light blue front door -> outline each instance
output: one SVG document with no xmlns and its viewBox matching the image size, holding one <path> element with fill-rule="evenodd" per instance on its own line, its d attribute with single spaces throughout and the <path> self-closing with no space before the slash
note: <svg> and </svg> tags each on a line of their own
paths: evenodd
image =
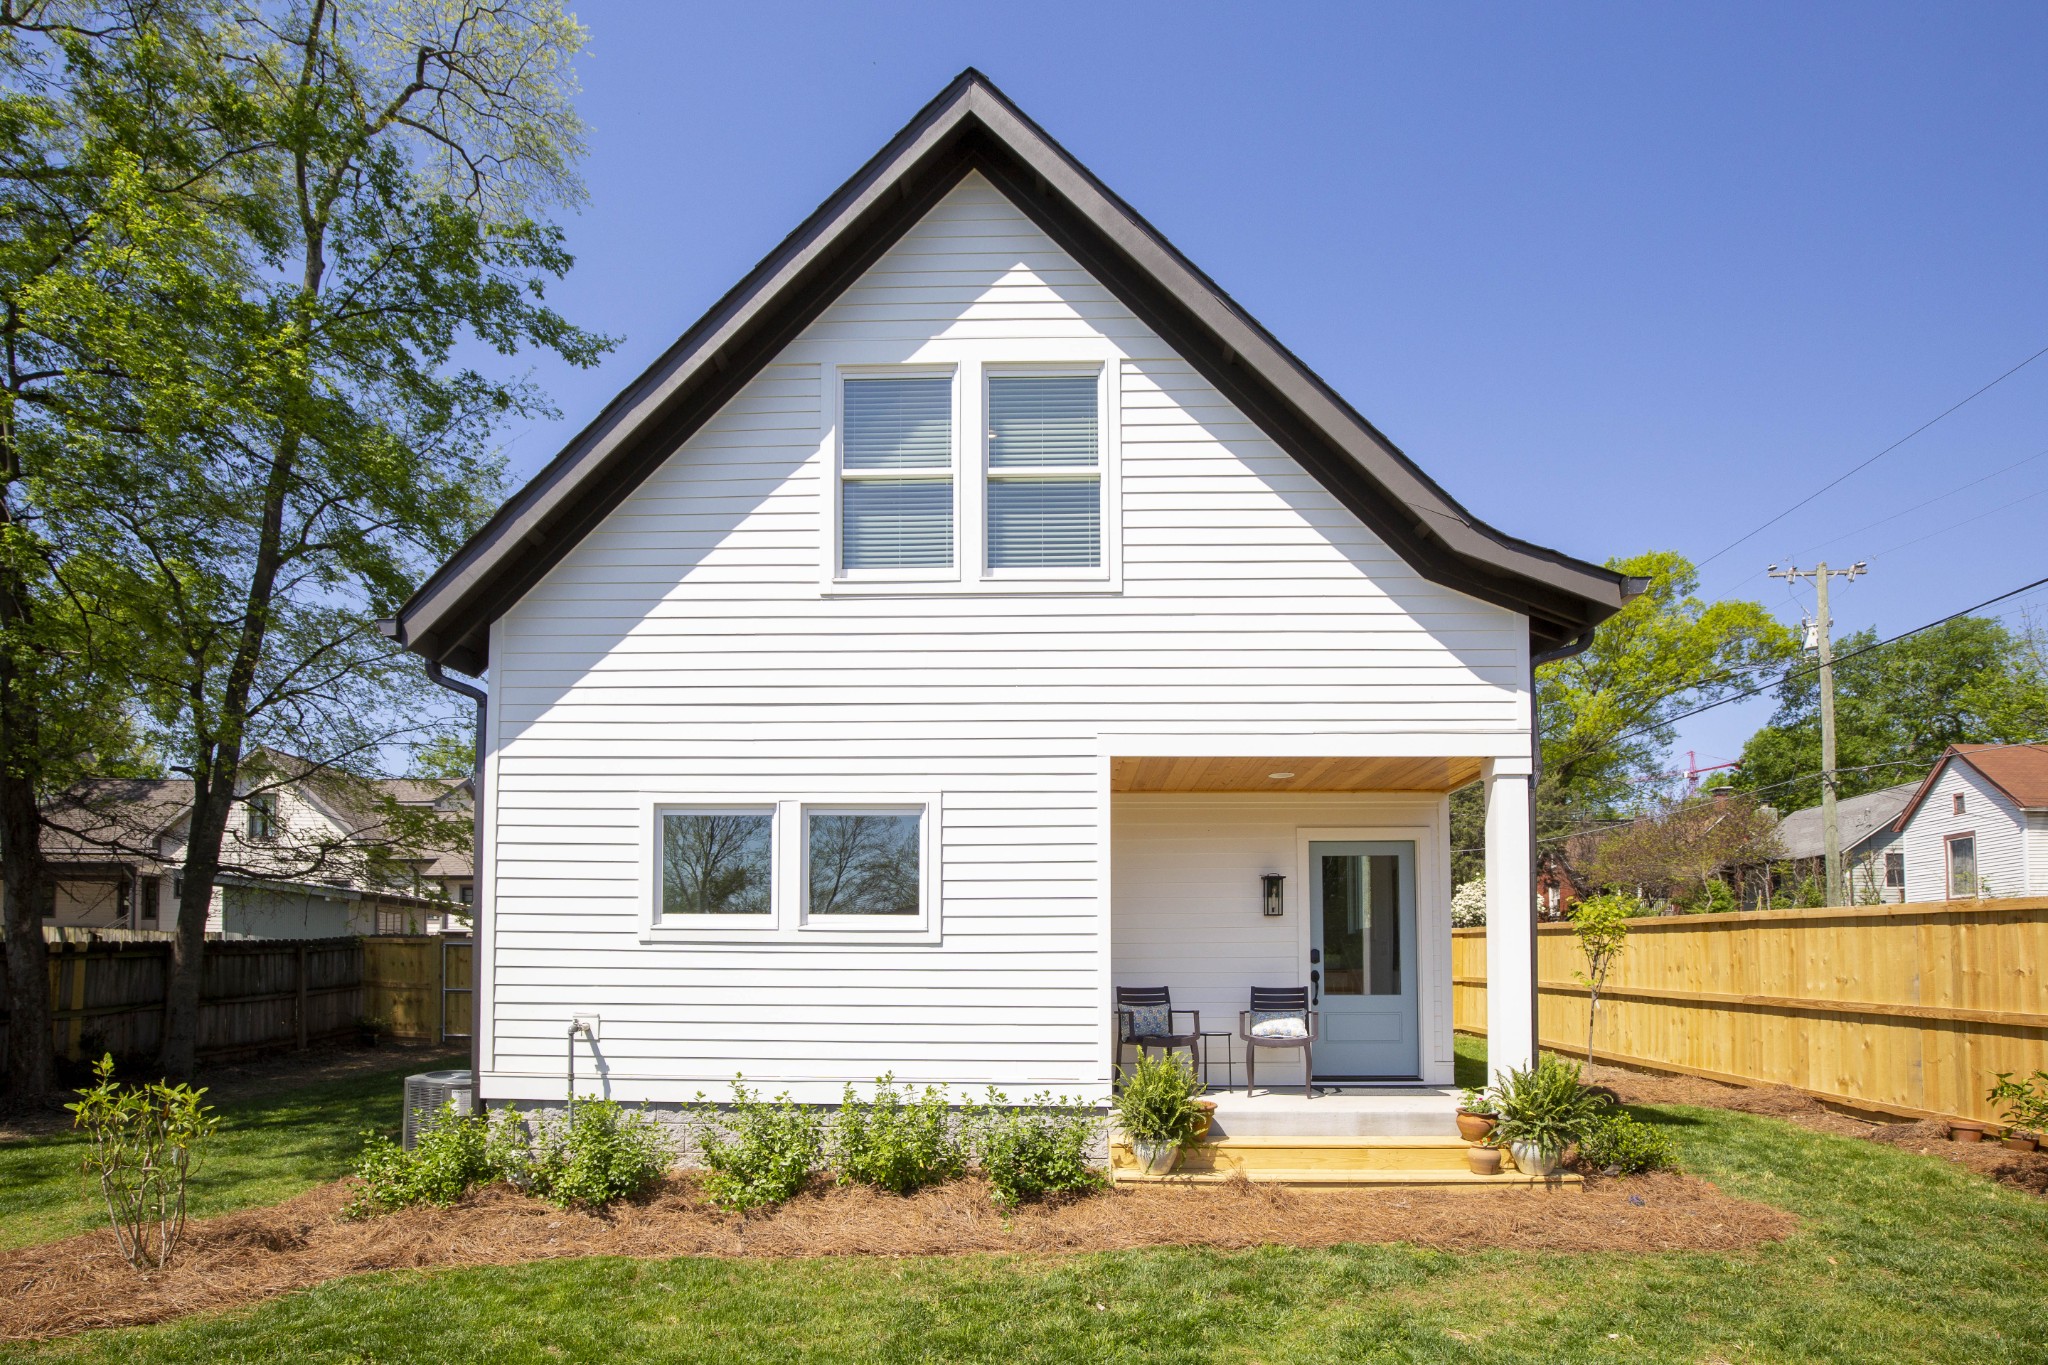
<svg viewBox="0 0 2048 1365">
<path fill-rule="evenodd" d="M 1323 1079 L 1412 1078 L 1419 1075 L 1419 1029 L 1415 953 L 1416 929 L 1415 845 L 1407 840 L 1382 842 L 1311 842 L 1310 850 L 1311 979 L 1318 995 L 1320 1036 L 1314 1047 L 1315 1076 Z"/>
</svg>

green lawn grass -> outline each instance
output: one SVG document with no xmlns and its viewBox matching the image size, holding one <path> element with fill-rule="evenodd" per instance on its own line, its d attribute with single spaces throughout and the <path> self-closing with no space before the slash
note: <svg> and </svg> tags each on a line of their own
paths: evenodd
<svg viewBox="0 0 2048 1365">
<path fill-rule="evenodd" d="M 1808 1225 L 1790 1241 L 1744 1254 L 1615 1255 L 1455 1254 L 1401 1246 L 1235 1252 L 1176 1250 L 1037 1258 L 992 1256 L 766 1262 L 585 1260 L 477 1270 L 385 1273 L 347 1279 L 237 1313 L 16 1349 L 3 1360 L 403 1362 L 724 1361 L 1487 1362 L 2048 1362 L 2048 1202 L 2002 1189 L 1949 1163 L 1865 1141 L 1819 1135 L 1773 1119 L 1715 1110 L 1642 1107 L 1636 1114 L 1669 1127 L 1691 1168 L 1733 1193 L 1794 1210 Z M 1478 1069 L 1481 1045 L 1461 1039 L 1461 1079 Z"/>
<path fill-rule="evenodd" d="M 193 1215 L 202 1216 L 276 1202 L 344 1174 L 359 1149 L 363 1129 L 396 1129 L 401 1117 L 400 1076 L 441 1065 L 466 1065 L 464 1058 L 413 1056 L 387 1070 L 299 1087 L 281 1080 L 274 1094 L 219 1106 L 223 1121 L 190 1196 Z M 57 1239 L 104 1225 L 105 1214 L 80 1172 L 84 1143 L 79 1134 L 69 1133 L 0 1144 L 0 1249 Z"/>
</svg>

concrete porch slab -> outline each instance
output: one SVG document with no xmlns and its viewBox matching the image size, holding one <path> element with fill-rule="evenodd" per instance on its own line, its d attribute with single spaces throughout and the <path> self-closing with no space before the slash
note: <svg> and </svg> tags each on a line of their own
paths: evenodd
<svg viewBox="0 0 2048 1365">
<path fill-rule="evenodd" d="M 1243 1089 L 1210 1089 L 1204 1097 L 1217 1103 L 1212 1137 L 1456 1137 L 1455 1113 L 1459 1091 L 1451 1086 L 1328 1092 L 1305 1098 L 1299 1091 L 1261 1089 L 1248 1095 Z"/>
</svg>

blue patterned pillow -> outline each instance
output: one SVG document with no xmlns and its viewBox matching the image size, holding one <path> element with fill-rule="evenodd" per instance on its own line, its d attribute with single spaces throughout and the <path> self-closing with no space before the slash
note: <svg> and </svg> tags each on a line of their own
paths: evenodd
<svg viewBox="0 0 2048 1365">
<path fill-rule="evenodd" d="M 1171 1018 L 1169 1006 L 1164 1005 L 1122 1006 L 1125 1029 L 1124 1038 L 1165 1036 L 1171 1032 Z"/>
</svg>

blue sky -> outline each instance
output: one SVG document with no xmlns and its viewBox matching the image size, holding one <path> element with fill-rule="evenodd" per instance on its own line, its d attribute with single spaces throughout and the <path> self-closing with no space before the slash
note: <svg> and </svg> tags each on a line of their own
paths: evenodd
<svg viewBox="0 0 2048 1365">
<path fill-rule="evenodd" d="M 580 265 L 553 297 L 574 320 L 624 338 L 613 360 L 594 373 L 538 368 L 564 419 L 507 432 L 512 473 L 522 479 L 964 66 L 977 65 L 1477 514 L 1506 530 L 1591 559 L 1663 546 L 1706 557 L 2048 344 L 2048 7 L 2012 5 L 1621 5 L 693 4 L 603 0 L 576 7 L 590 32 L 580 105 L 590 123 L 587 208 L 566 224 Z M 1773 558 L 1869 560 L 1871 574 L 1835 594 L 1839 629 L 1903 630 L 2048 573 L 2048 356 L 1826 495 L 1705 566 L 1707 591 L 1756 597 L 1794 621 L 1812 600 L 1761 574 Z M 1689 722 L 1677 747 L 1729 759 L 1770 707 L 1758 701 Z"/>
</svg>

